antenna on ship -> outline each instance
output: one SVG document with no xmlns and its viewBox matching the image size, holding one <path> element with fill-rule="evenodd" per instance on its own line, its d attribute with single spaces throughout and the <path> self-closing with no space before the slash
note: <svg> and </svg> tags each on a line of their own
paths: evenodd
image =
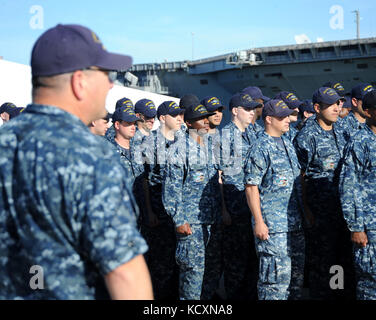
<svg viewBox="0 0 376 320">
<path fill-rule="evenodd" d="M 361 38 L 360 37 L 360 19 L 359 10 L 355 10 L 351 12 L 355 13 L 356 17 L 356 20 L 355 20 L 357 27 L 357 39 Z"/>
<path fill-rule="evenodd" d="M 194 34 L 195 33 L 191 32 L 192 40 L 192 62 L 194 59 Z"/>
</svg>

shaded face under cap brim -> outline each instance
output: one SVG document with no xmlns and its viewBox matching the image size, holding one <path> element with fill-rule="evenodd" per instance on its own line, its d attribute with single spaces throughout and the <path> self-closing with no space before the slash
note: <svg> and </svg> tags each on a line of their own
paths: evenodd
<svg viewBox="0 0 376 320">
<path fill-rule="evenodd" d="M 222 105 L 218 105 L 220 106 L 210 106 L 205 108 L 210 112 L 214 112 L 220 109 L 224 110 L 222 109 L 226 108 Z"/>
<path fill-rule="evenodd" d="M 213 112 L 207 112 L 209 113 L 201 114 L 194 115 L 189 118 L 185 118 L 185 120 L 197 120 L 201 118 L 203 119 L 213 115 L 215 115 L 215 113 Z"/>
<path fill-rule="evenodd" d="M 303 103 L 302 101 L 296 100 L 294 101 L 285 102 L 290 109 L 294 109 L 298 108 L 298 110 Z"/>
<path fill-rule="evenodd" d="M 113 71 L 125 71 L 129 69 L 132 65 L 133 60 L 131 56 L 117 54 L 108 52 L 103 50 L 103 54 L 98 59 L 95 64 L 95 66 L 106 70 Z"/>
<path fill-rule="evenodd" d="M 150 118 L 155 118 L 157 114 L 157 111 L 156 110 L 152 111 L 150 110 L 145 111 L 147 112 L 142 113 L 145 117 Z"/>
<path fill-rule="evenodd" d="M 177 109 L 173 109 L 170 111 L 165 114 L 167 115 L 176 116 L 180 114 L 184 114 L 185 110 L 181 108 Z"/>
<path fill-rule="evenodd" d="M 270 115 L 270 116 L 282 118 L 289 116 L 293 113 L 296 112 L 292 109 L 282 109 L 284 110 L 279 110 L 279 111 L 272 115 Z"/>
<path fill-rule="evenodd" d="M 263 104 L 255 101 L 253 101 L 251 102 L 249 107 L 253 109 L 259 108 L 263 106 Z"/>
<path fill-rule="evenodd" d="M 342 99 L 338 96 L 336 97 L 334 96 L 327 99 L 328 100 L 321 102 L 328 105 L 332 105 L 336 103 Z"/>
<path fill-rule="evenodd" d="M 132 115 L 128 116 L 116 117 L 117 118 L 113 119 L 114 123 L 116 121 L 122 122 L 120 121 L 131 122 L 136 122 L 138 121 L 143 122 L 145 121 L 141 119 L 134 115 Z"/>
</svg>

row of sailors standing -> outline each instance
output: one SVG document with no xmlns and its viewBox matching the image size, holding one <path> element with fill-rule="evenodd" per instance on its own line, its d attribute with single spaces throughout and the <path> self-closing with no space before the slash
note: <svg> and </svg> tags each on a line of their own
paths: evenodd
<svg viewBox="0 0 376 320">
<path fill-rule="evenodd" d="M 373 87 L 367 84 L 360 84 L 351 90 L 351 112 L 339 121 L 339 110 L 345 100 L 343 87 L 337 84 L 320 88 L 313 93 L 312 104 L 299 101 L 293 93 L 282 92 L 271 100 L 264 96 L 258 87 L 249 87 L 232 97 L 229 103 L 232 120 L 221 130 L 217 130 L 225 108 L 216 97 L 207 97 L 200 102 L 194 95 L 183 96 L 179 106 L 171 101 L 164 102 L 157 109 L 149 99 L 140 100 L 134 107 L 129 99 L 120 99 L 113 115 L 114 127 L 107 132 L 107 138 L 118 150 L 132 178 L 134 194 L 140 210 L 139 220 L 140 230 L 150 246 L 146 258 L 152 278 L 156 300 L 179 297 L 179 299 L 213 299 L 223 272 L 227 299 L 301 299 L 305 270 L 311 299 L 354 299 L 356 286 L 358 299 L 376 299 L 375 272 L 370 266 L 375 259 L 373 232 L 375 221 L 374 213 L 365 209 L 376 205 L 373 197 L 366 194 L 375 183 L 368 175 L 376 174 L 372 159 L 376 158 L 373 146 L 362 146 L 367 152 L 354 158 L 358 142 L 375 141 L 371 111 L 375 108 Z M 330 286 L 331 266 L 343 266 L 346 286 L 343 290 L 335 290 Z M 297 129 L 289 124 L 300 108 L 304 116 Z M 162 125 L 156 131 L 151 131 L 155 115 Z M 263 121 L 262 125 L 254 120 L 260 117 Z M 350 237 L 356 245 L 353 252 Z M 183 118 L 189 131 L 184 130 Z"/>
</svg>

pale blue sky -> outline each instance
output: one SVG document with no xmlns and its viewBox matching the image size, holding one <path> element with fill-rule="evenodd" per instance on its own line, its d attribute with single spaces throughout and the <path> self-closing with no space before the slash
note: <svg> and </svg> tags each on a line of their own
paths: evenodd
<svg viewBox="0 0 376 320">
<path fill-rule="evenodd" d="M 149 1 L 109 0 L 105 1 L 67 0 L 0 0 L 0 54 L 4 59 L 29 65 L 30 54 L 34 41 L 47 29 L 59 23 L 73 23 L 85 25 L 97 33 L 108 50 L 133 56 L 135 63 L 192 60 L 192 37 L 193 39 L 193 58 L 198 59 L 258 47 L 295 44 L 294 35 L 306 34 L 313 43 L 319 38 L 328 41 L 356 38 L 355 14 L 351 11 L 359 9 L 361 18 L 360 25 L 360 38 L 376 36 L 376 23 L 375 18 L 376 0 L 340 0 L 326 1 L 322 0 L 262 1 L 243 0 L 213 1 L 196 0 L 176 1 Z M 343 9 L 343 28 L 333 29 L 330 23 L 340 26 L 337 11 L 331 14 L 330 10 L 335 5 Z M 30 12 L 33 5 L 43 9 L 43 21 L 39 19 L 41 11 Z M 32 24 L 43 25 L 43 29 L 34 29 Z"/>
</svg>

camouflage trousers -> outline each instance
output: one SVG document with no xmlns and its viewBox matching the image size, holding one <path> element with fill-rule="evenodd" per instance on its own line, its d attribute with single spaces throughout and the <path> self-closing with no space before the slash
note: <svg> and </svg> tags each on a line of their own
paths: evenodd
<svg viewBox="0 0 376 320">
<path fill-rule="evenodd" d="M 367 231 L 368 242 L 367 246 L 363 248 L 359 247 L 354 247 L 354 261 L 356 273 L 357 286 L 356 289 L 356 296 L 357 300 L 376 300 L 376 231 Z"/>
<path fill-rule="evenodd" d="M 223 258 L 224 264 L 223 268 L 224 278 L 224 285 L 227 299 L 232 300 L 257 300 L 258 259 L 257 258 L 252 228 L 251 219 L 249 216 L 243 217 L 237 217 L 233 215 L 231 216 L 232 222 L 230 226 L 224 226 L 223 241 Z"/>
<path fill-rule="evenodd" d="M 308 273 L 308 281 L 310 294 L 310 298 L 314 300 L 351 300 L 355 299 L 355 274 L 352 255 L 352 246 L 350 238 L 350 233 L 347 229 L 345 222 L 338 219 L 334 221 L 322 221 L 322 219 L 316 219 L 314 226 L 306 231 L 306 238 Z M 332 289 L 330 285 L 331 279 L 333 275 L 330 271 L 333 266 L 339 266 L 343 269 L 344 289 Z"/>
<path fill-rule="evenodd" d="M 219 283 L 221 268 L 220 242 L 221 236 L 220 226 L 216 224 L 190 224 L 192 234 L 187 236 L 177 234 L 176 261 L 179 267 L 179 296 L 181 300 L 191 300 L 210 299 L 214 295 Z"/>
<path fill-rule="evenodd" d="M 259 260 L 258 296 L 259 300 L 296 300 L 301 299 L 302 295 L 304 272 L 305 246 L 304 235 L 302 231 L 294 231 L 296 232 L 276 233 L 270 233 L 268 240 L 261 240 L 255 237 L 256 248 Z"/>
<path fill-rule="evenodd" d="M 155 227 L 150 227 L 142 223 L 141 233 L 145 239 L 150 249 L 145 253 L 145 259 L 148 266 L 152 281 L 155 300 L 173 299 L 172 300 L 178 299 L 178 268 L 175 260 L 176 240 L 174 226 L 172 221 L 160 221 L 161 223 Z"/>
</svg>

